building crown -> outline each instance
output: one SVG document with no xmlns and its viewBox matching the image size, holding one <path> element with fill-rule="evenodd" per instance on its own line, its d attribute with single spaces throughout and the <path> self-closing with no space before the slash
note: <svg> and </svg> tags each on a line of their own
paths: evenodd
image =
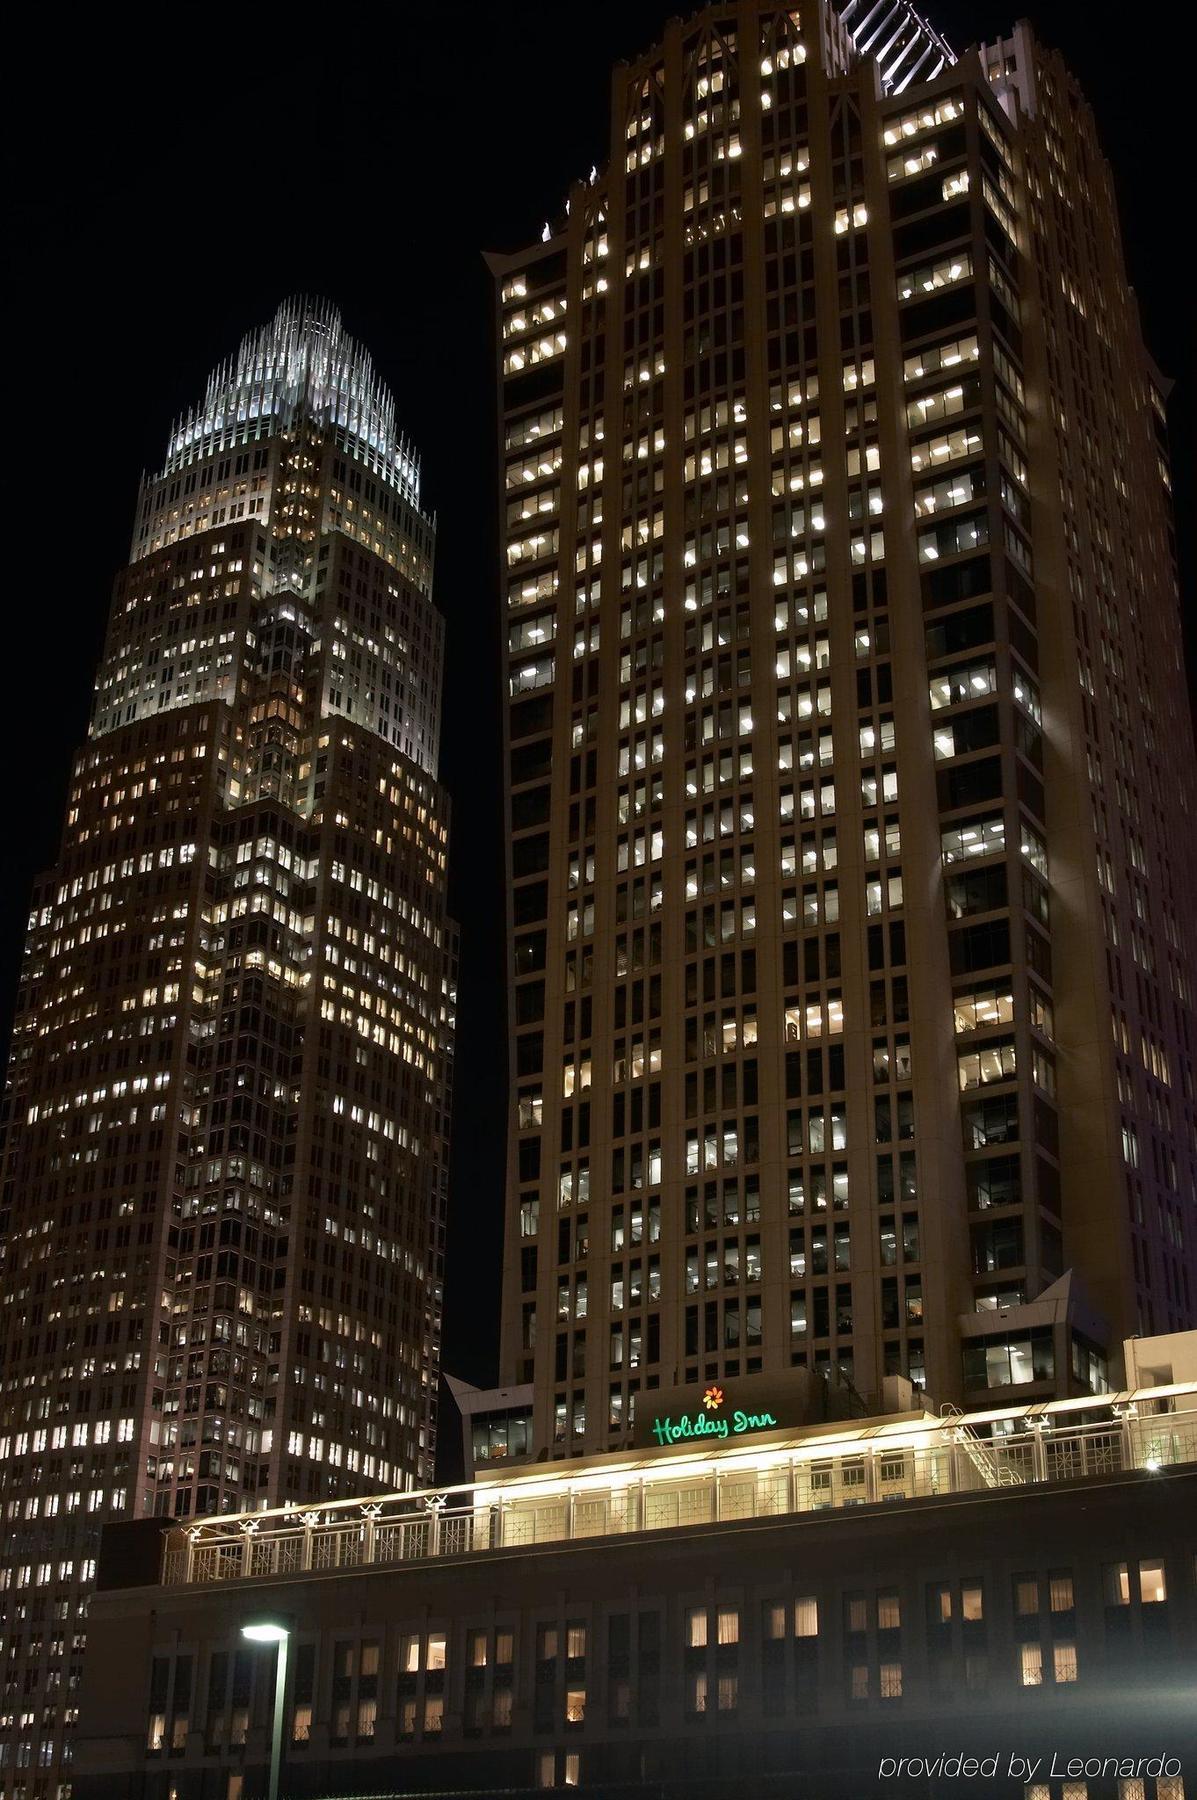
<svg viewBox="0 0 1197 1800">
<path fill-rule="evenodd" d="M 370 354 L 345 332 L 338 309 L 325 300 L 300 296 L 283 301 L 272 321 L 245 336 L 236 355 L 219 364 L 209 378 L 203 401 L 172 428 L 164 473 L 171 474 L 223 444 L 273 434 L 306 419 L 344 435 L 348 447 L 418 508 L 420 480 L 419 462 L 410 444 L 396 429 L 394 397 L 376 373 Z"/>
</svg>

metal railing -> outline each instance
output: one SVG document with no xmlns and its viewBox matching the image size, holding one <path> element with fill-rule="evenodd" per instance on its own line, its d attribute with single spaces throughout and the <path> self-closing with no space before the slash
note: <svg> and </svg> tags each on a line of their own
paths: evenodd
<svg viewBox="0 0 1197 1800">
<path fill-rule="evenodd" d="M 671 1463 L 667 1455 L 570 1472 L 569 1465 L 511 1471 L 508 1478 L 419 1495 L 399 1494 L 305 1510 L 289 1509 L 213 1518 L 168 1533 L 161 1578 L 166 1585 L 284 1577 L 488 1553 L 511 1548 L 709 1525 L 725 1521 L 802 1515 L 837 1509 L 1146 1471 L 1197 1461 L 1197 1396 L 1185 1393 L 1186 1410 L 1142 1411 L 1133 1404 L 1109 1404 L 1109 1421 L 1072 1424 L 1070 1415 L 1040 1408 L 1017 1429 L 984 1438 L 960 1415 L 830 1434 Z"/>
</svg>

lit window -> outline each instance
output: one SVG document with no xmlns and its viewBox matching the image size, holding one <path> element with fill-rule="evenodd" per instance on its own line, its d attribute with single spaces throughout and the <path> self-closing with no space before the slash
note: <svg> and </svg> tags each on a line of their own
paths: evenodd
<svg viewBox="0 0 1197 1800">
<path fill-rule="evenodd" d="M 979 1583 L 962 1586 L 961 1593 L 961 1616 L 964 1621 L 975 1622 L 983 1620 L 983 1591 Z"/>
<path fill-rule="evenodd" d="M 878 1594 L 877 1605 L 877 1630 L 891 1630 L 899 1628 L 901 1624 L 899 1595 L 895 1592 Z"/>
<path fill-rule="evenodd" d="M 1072 1577 L 1068 1575 L 1051 1575 L 1050 1580 L 1050 1607 L 1053 1612 L 1071 1611 L 1075 1606 Z"/>
<path fill-rule="evenodd" d="M 815 1597 L 804 1597 L 795 1601 L 794 1614 L 794 1634 L 798 1637 L 816 1637 L 818 1633 L 818 1603 Z"/>
<path fill-rule="evenodd" d="M 898 1662 L 883 1662 L 880 1666 L 880 1694 L 883 1699 L 891 1699 L 900 1698 L 902 1694 L 902 1665 Z"/>
<path fill-rule="evenodd" d="M 566 1722 L 570 1724 L 580 1724 L 584 1722 L 586 1706 L 586 1696 L 585 1689 L 580 1687 L 567 1688 L 565 1700 L 565 1712 Z"/>
</svg>

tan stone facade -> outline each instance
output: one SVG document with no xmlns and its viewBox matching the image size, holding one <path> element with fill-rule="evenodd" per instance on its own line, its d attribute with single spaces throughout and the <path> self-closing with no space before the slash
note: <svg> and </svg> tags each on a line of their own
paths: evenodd
<svg viewBox="0 0 1197 1800">
<path fill-rule="evenodd" d="M 512 1092 L 502 1382 L 534 1382 L 532 1443 L 556 1456 L 627 1443 L 647 1389 L 808 1367 L 878 1405 L 886 1376 L 907 1375 L 940 1402 L 1083 1391 L 1114 1378 L 1120 1337 L 1193 1322 L 1192 933 L 1183 913 L 1196 839 L 1192 742 L 1184 707 L 1160 382 L 1145 355 L 1118 251 L 1113 197 L 1089 116 L 1062 64 L 1023 31 L 917 85 L 887 87 L 826 9 L 792 14 L 748 1 L 669 23 L 661 44 L 613 74 L 610 154 L 538 245 L 493 260 L 499 328 L 506 632 Z"/>
</svg>

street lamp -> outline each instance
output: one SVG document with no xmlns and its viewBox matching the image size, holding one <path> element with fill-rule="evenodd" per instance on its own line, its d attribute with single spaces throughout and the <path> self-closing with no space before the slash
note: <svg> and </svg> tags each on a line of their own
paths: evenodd
<svg viewBox="0 0 1197 1800">
<path fill-rule="evenodd" d="M 290 1625 L 276 1617 L 264 1617 L 242 1624 L 241 1636 L 252 1643 L 273 1644 L 277 1646 L 274 1704 L 272 1722 L 270 1767 L 267 1800 L 278 1800 L 279 1792 L 285 1707 L 285 1693 Z"/>
</svg>

